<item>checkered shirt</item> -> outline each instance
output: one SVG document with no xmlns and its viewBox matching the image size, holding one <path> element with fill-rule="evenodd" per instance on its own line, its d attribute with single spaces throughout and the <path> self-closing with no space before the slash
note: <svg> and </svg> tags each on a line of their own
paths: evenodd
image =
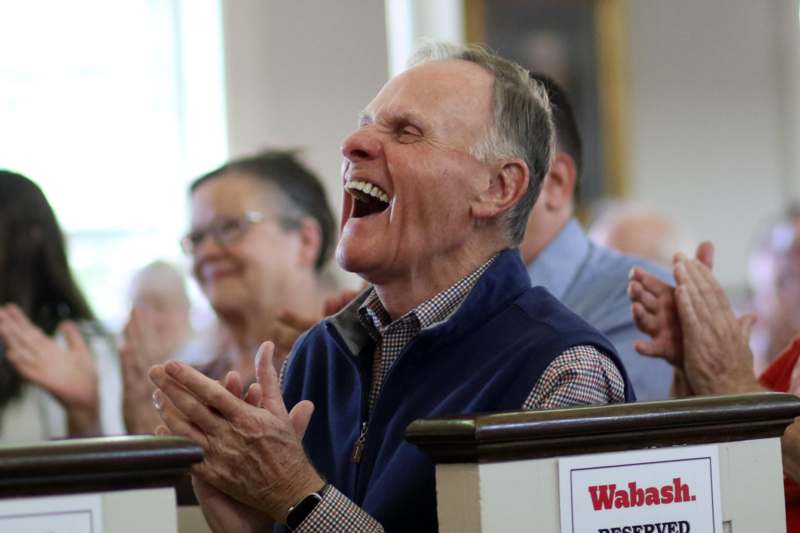
<svg viewBox="0 0 800 533">
<path fill-rule="evenodd" d="M 371 411 L 380 392 L 386 376 L 405 346 L 424 329 L 432 327 L 448 319 L 461 305 L 485 271 L 494 262 L 496 255 L 475 271 L 462 279 L 449 288 L 424 302 L 395 321 L 392 320 L 380 300 L 374 288 L 372 288 L 359 309 L 359 317 L 363 326 L 367 329 L 376 344 L 373 362 L 372 383 L 368 400 L 368 410 Z"/>
<path fill-rule="evenodd" d="M 471 274 L 393 322 L 373 288 L 359 308 L 359 318 L 376 343 L 373 365 L 373 376 L 369 399 L 370 412 L 380 392 L 386 375 L 402 350 L 417 334 L 450 318 L 462 304 L 481 276 L 494 260 L 495 256 Z M 569 348 L 553 360 L 540 377 L 523 403 L 522 409 L 542 409 L 593 404 L 618 403 L 624 402 L 624 381 L 614 363 L 593 346 L 582 345 Z M 383 527 L 367 513 L 330 484 L 325 490 L 321 501 L 296 531 L 302 533 L 358 531 L 363 532 L 384 532 Z"/>
</svg>

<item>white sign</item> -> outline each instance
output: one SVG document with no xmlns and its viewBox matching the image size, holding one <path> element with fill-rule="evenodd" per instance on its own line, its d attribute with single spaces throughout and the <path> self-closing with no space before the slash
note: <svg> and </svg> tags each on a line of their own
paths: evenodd
<svg viewBox="0 0 800 533">
<path fill-rule="evenodd" d="M 561 533 L 722 533 L 718 459 L 718 450 L 716 446 L 677 447 L 566 458 L 559 460 L 561 523 Z"/>
<path fill-rule="evenodd" d="M 24 498 L 15 498 L 0 500 L 0 533 L 102 533 L 102 504 L 100 495 L 72 495 L 70 496 L 55 496 Z"/>
</svg>

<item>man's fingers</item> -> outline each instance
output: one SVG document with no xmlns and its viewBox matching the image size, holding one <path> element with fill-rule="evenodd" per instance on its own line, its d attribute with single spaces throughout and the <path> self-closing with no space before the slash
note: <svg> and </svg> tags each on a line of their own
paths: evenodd
<svg viewBox="0 0 800 533">
<path fill-rule="evenodd" d="M 665 282 L 657 276 L 646 271 L 638 267 L 633 267 L 629 275 L 630 282 L 638 282 L 643 288 L 645 290 L 651 293 L 656 297 L 660 296 L 663 292 L 671 290 L 672 286 Z"/>
<path fill-rule="evenodd" d="M 703 264 L 695 260 L 686 262 L 687 271 L 697 289 L 696 293 L 692 293 L 695 298 L 693 302 L 694 307 L 705 316 L 716 318 L 724 316 L 730 324 L 734 319 L 733 309 L 724 290 L 711 271 Z"/>
<path fill-rule="evenodd" d="M 234 371 L 229 371 L 225 376 L 222 382 L 223 386 L 233 395 L 238 398 L 242 397 L 243 390 L 243 386 L 241 378 L 238 372 Z"/>
<path fill-rule="evenodd" d="M 202 399 L 195 396 L 178 381 L 173 378 L 165 369 L 169 364 L 163 366 L 157 365 L 151 369 L 149 376 L 158 389 L 154 397 L 156 407 L 160 409 L 158 398 L 166 398 L 183 417 L 206 432 L 212 432 L 217 429 L 222 422 L 219 416 L 211 411 L 207 405 L 203 403 Z M 219 383 L 209 380 L 220 389 L 225 396 L 234 399 Z M 170 429 L 175 429 L 170 425 Z"/>
<path fill-rule="evenodd" d="M 660 350 L 658 350 L 658 344 L 654 341 L 636 341 L 633 346 L 636 351 L 643 355 L 653 356 L 658 354 Z"/>
<path fill-rule="evenodd" d="M 646 310 L 639 302 L 635 302 L 632 306 L 632 313 L 635 325 L 644 333 L 651 336 L 655 336 L 659 333 L 661 324 L 657 315 Z"/>
<path fill-rule="evenodd" d="M 704 264 L 709 270 L 713 270 L 714 256 L 714 248 L 713 244 L 709 241 L 703 241 L 698 245 L 695 256 L 697 260 Z"/>
<path fill-rule="evenodd" d="M 261 387 L 258 383 L 252 383 L 248 389 L 244 399 L 245 402 L 256 407 L 261 407 L 263 397 L 263 393 Z"/>
<path fill-rule="evenodd" d="M 275 347 L 273 343 L 268 341 L 261 345 L 256 356 L 256 370 L 257 380 L 261 387 L 262 391 L 262 406 L 267 409 L 275 415 L 286 415 L 286 410 L 280 390 L 279 382 L 277 372 L 274 367 L 274 353 Z"/>
<path fill-rule="evenodd" d="M 630 281 L 628 288 L 629 297 L 632 302 L 641 304 L 646 310 L 652 313 L 656 313 L 659 309 L 659 298 L 655 296 L 652 292 L 646 290 L 639 281 Z"/>
<path fill-rule="evenodd" d="M 241 406 L 241 397 L 235 397 L 226 390 L 224 386 L 215 380 L 209 378 L 190 366 L 174 360 L 163 365 L 164 375 L 168 377 L 198 400 L 203 405 L 216 409 L 226 418 L 230 420 L 236 417 Z M 162 365 L 157 365 L 150 371 L 150 375 L 158 387 L 163 388 L 153 377 L 160 377 L 159 372 L 153 373 Z"/>
<path fill-rule="evenodd" d="M 661 343 L 654 340 L 648 341 L 641 340 L 643 341 L 637 341 L 634 345 L 634 349 L 643 356 L 663 358 L 672 364 L 672 358 L 667 355 L 664 348 Z"/>
<path fill-rule="evenodd" d="M 683 282 L 681 282 L 688 302 L 699 316 L 711 316 L 711 312 L 716 303 L 716 296 L 714 293 L 714 284 L 703 273 L 708 271 L 705 266 L 696 261 L 688 260 L 682 261 L 676 268 L 681 268 Z"/>
<path fill-rule="evenodd" d="M 683 330 L 684 336 L 690 335 L 698 327 L 705 327 L 705 324 L 699 324 L 696 310 L 693 304 L 693 297 L 691 291 L 694 287 L 690 284 L 684 284 L 677 287 L 675 293 L 675 300 L 680 322 L 683 326 Z"/>
<path fill-rule="evenodd" d="M 289 414 L 289 417 L 296 435 L 301 439 L 303 438 L 309 424 L 314 411 L 314 404 L 310 401 L 304 400 L 297 403 L 292 409 Z"/>
<path fill-rule="evenodd" d="M 185 437 L 193 441 L 205 449 L 208 443 L 208 437 L 186 417 L 161 390 L 156 389 L 153 394 L 153 402 L 162 420 L 169 431 L 165 432 L 159 433 L 160 426 L 156 428 L 156 434 L 171 434 Z"/>
</svg>

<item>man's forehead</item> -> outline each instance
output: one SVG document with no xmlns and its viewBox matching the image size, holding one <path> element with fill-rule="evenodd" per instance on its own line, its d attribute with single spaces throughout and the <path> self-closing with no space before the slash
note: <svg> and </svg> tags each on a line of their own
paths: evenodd
<svg viewBox="0 0 800 533">
<path fill-rule="evenodd" d="M 430 61 L 410 68 L 389 80 L 375 97 L 359 115 L 360 122 L 370 122 L 378 110 L 396 115 L 409 115 L 409 118 L 414 118 L 416 107 L 429 107 L 422 104 L 441 104 L 448 100 L 460 99 L 466 102 L 471 100 L 477 103 L 488 99 L 493 81 L 493 75 L 481 66 L 464 60 L 449 59 Z"/>
</svg>

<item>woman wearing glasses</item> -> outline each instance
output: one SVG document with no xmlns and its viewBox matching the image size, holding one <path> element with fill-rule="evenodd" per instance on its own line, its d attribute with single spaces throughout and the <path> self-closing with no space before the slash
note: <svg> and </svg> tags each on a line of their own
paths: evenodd
<svg viewBox="0 0 800 533">
<path fill-rule="evenodd" d="M 334 289 L 323 282 L 323 272 L 335 244 L 336 232 L 332 215 L 321 182 L 289 152 L 269 151 L 254 156 L 235 160 L 197 179 L 190 187 L 191 227 L 180 244 L 191 260 L 193 275 L 213 308 L 220 324 L 221 348 L 211 348 L 210 362 L 199 368 L 209 376 L 220 379 L 232 370 L 237 371 L 246 385 L 255 380 L 254 356 L 261 342 L 285 337 L 285 317 L 322 317 L 324 295 Z M 145 375 L 150 362 L 156 362 L 145 353 L 136 354 L 136 341 L 127 338 L 123 354 L 123 371 L 127 361 L 143 361 L 135 379 L 125 379 L 126 414 L 129 430 L 136 432 L 152 431 L 159 421 L 151 402 L 152 387 Z M 275 364 L 280 365 L 286 356 L 291 343 L 286 343 Z"/>
<path fill-rule="evenodd" d="M 262 341 L 276 338 L 277 317 L 288 311 L 304 316 L 321 315 L 323 296 L 318 277 L 330 257 L 335 241 L 333 216 L 320 181 L 298 162 L 291 153 L 271 151 L 233 161 L 195 181 L 191 186 L 191 230 L 182 242 L 183 249 L 192 258 L 192 272 L 233 342 L 230 352 L 221 356 L 206 369 L 209 374 L 219 378 L 229 370 L 237 370 L 246 382 L 254 379 L 253 357 Z"/>
</svg>

